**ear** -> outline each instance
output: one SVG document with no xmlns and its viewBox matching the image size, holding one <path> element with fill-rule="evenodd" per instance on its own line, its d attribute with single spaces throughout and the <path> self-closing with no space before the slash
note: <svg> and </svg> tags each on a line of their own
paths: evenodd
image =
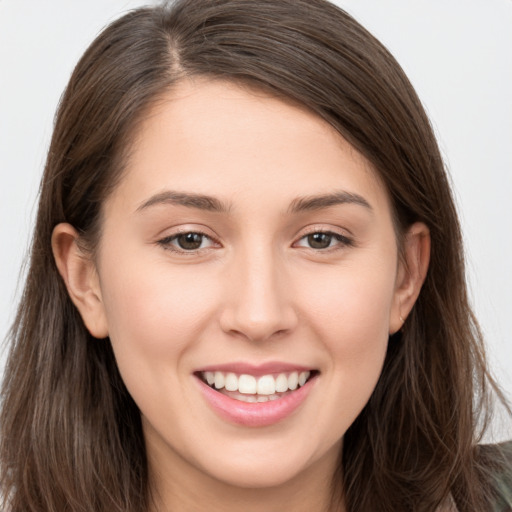
<svg viewBox="0 0 512 512">
<path fill-rule="evenodd" d="M 394 298 L 390 316 L 390 322 L 389 333 L 392 334 L 398 331 L 402 326 L 413 307 L 417 299 L 427 274 L 430 258 L 430 232 L 427 226 L 423 223 L 418 222 L 412 225 L 407 231 L 404 237 L 403 246 L 403 258 L 399 259 Z"/>
<path fill-rule="evenodd" d="M 76 230 L 70 224 L 61 223 L 54 228 L 52 236 L 52 248 L 55 261 L 60 274 L 64 281 L 71 299 L 79 311 L 86 327 L 95 338 L 104 338 L 108 336 L 108 330 L 98 275 L 95 265 L 89 255 L 85 254 L 78 244 L 79 236 Z"/>
</svg>

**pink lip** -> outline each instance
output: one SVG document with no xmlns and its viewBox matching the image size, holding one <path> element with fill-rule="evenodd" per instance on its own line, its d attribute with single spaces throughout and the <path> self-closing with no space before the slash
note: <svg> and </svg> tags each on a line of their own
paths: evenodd
<svg viewBox="0 0 512 512">
<path fill-rule="evenodd" d="M 283 420 L 289 416 L 304 402 L 317 379 L 315 377 L 311 379 L 303 386 L 277 400 L 259 403 L 247 403 L 229 397 L 213 389 L 197 377 L 197 381 L 201 392 L 208 403 L 216 413 L 226 420 L 233 423 L 249 427 L 259 427 L 270 426 Z M 219 367 L 215 368 L 220 371 Z M 246 372 L 255 375 L 251 372 Z"/>
<path fill-rule="evenodd" d="M 312 368 L 283 362 L 269 362 L 258 365 L 250 364 L 243 362 L 235 362 L 216 365 L 211 365 L 199 369 L 195 373 L 208 371 L 213 372 L 218 371 L 227 373 L 230 372 L 237 374 L 248 374 L 256 377 L 264 375 L 284 373 L 290 373 L 295 371 L 299 372 L 312 370 Z"/>
</svg>

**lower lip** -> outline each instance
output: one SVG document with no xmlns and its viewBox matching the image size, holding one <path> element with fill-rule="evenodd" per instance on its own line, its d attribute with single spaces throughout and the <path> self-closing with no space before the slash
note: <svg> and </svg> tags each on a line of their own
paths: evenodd
<svg viewBox="0 0 512 512">
<path fill-rule="evenodd" d="M 276 400 L 258 403 L 249 403 L 231 398 L 213 389 L 201 380 L 197 378 L 202 394 L 215 412 L 228 421 L 237 424 L 249 427 L 261 427 L 273 425 L 283 420 L 292 414 L 306 399 L 317 377 L 312 377 L 305 385 L 290 393 Z"/>
</svg>

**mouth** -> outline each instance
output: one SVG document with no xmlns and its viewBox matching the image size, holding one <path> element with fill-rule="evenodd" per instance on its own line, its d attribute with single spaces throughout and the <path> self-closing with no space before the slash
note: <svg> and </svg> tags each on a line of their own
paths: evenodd
<svg viewBox="0 0 512 512">
<path fill-rule="evenodd" d="M 206 367 L 194 372 L 203 398 L 213 411 L 222 419 L 230 423 L 247 427 L 268 427 L 281 422 L 294 415 L 294 411 L 301 411 L 317 381 L 320 374 L 319 370 L 297 365 L 277 362 L 271 362 L 261 365 L 254 365 L 241 362 Z"/>
<path fill-rule="evenodd" d="M 318 375 L 318 370 L 310 370 L 292 371 L 277 373 L 270 373 L 262 375 L 254 375 L 247 373 L 239 373 L 216 370 L 214 371 L 201 371 L 194 373 L 201 381 L 212 389 L 223 395 L 235 400 L 248 403 L 260 403 L 279 400 L 293 393 L 301 388 Z"/>
</svg>

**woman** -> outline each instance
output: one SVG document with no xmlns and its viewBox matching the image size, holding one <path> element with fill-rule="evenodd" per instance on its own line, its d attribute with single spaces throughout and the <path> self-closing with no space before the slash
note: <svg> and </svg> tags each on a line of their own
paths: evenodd
<svg viewBox="0 0 512 512">
<path fill-rule="evenodd" d="M 476 448 L 489 414 L 488 390 L 501 394 L 486 370 L 480 335 L 467 301 L 460 231 L 442 160 L 425 113 L 403 72 L 386 50 L 348 15 L 325 1 L 257 0 L 181 1 L 169 6 L 136 10 L 115 22 L 96 39 L 76 67 L 60 106 L 44 175 L 27 285 L 14 328 L 3 392 L 1 461 L 4 509 L 44 511 L 283 510 L 483 510 L 507 506 L 500 485 L 505 485 L 505 450 Z"/>
</svg>

